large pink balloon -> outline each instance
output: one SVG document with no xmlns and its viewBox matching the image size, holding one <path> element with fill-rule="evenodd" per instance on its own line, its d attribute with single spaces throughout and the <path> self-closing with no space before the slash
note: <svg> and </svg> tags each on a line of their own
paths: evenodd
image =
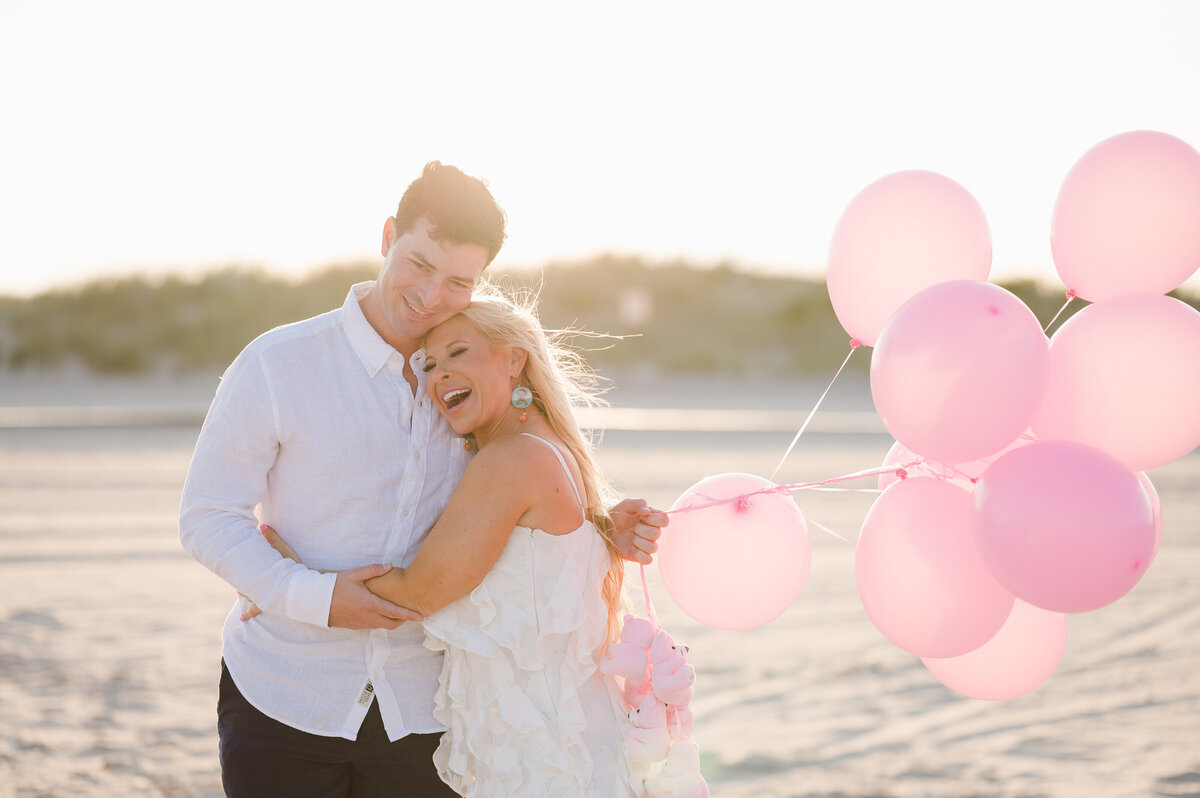
<svg viewBox="0 0 1200 798">
<path fill-rule="evenodd" d="M 827 269 L 827 287 L 835 313 L 846 332 L 866 345 L 874 345 L 887 320 L 905 301 L 927 287 L 950 280 L 987 280 L 993 255 L 990 232 L 984 213 L 974 198 L 959 184 L 937 173 L 916 170 L 893 173 L 875 181 L 858 193 L 844 210 L 833 232 Z"/>
<path fill-rule="evenodd" d="M 1086 300 L 1097 301 L 1129 294 L 1164 294 L 1181 285 L 1200 265 L 1200 153 L 1178 138 L 1156 131 L 1133 131 L 1109 138 L 1086 152 L 1068 173 L 1060 189 L 1052 216 L 1051 245 L 1054 263 L 1065 284 Z"/>
<path fill-rule="evenodd" d="M 859 596 L 868 615 L 877 628 L 895 645 L 921 656 L 951 657 L 977 648 L 997 633 L 1010 611 L 1014 597 L 992 576 L 979 552 L 971 528 L 971 497 L 963 488 L 933 477 L 912 477 L 892 485 L 877 498 L 867 515 L 856 547 L 855 572 Z"/>
<path fill-rule="evenodd" d="M 673 503 L 670 523 L 661 538 L 657 561 L 664 586 L 677 605 L 692 618 L 711 627 L 731 630 L 748 629 L 767 623 L 787 609 L 800 593 L 809 574 L 811 547 L 806 521 L 789 492 L 757 494 L 739 501 L 704 507 L 715 500 L 742 497 L 776 484 L 751 474 L 729 473 L 708 477 L 689 488 Z"/>
<path fill-rule="evenodd" d="M 1045 682 L 1058 666 L 1065 652 L 1068 636 L 1068 616 L 1038 608 L 1017 599 L 1008 619 L 998 633 L 978 649 L 954 658 L 922 658 L 922 662 L 937 679 L 952 690 L 972 698 L 995 701 L 1007 700 L 1027 694 Z"/>
<path fill-rule="evenodd" d="M 1059 612 L 1082 612 L 1102 607 L 1121 597 L 1135 585 L 1149 565 L 1154 545 L 1154 520 L 1148 496 L 1137 476 L 1112 456 L 1090 446 L 1066 441 L 1038 441 L 1005 454 L 983 473 L 974 491 L 974 528 L 980 549 L 992 572 L 1016 597 L 1041 608 Z"/>
<path fill-rule="evenodd" d="M 1001 451 L 1025 431 L 1042 400 L 1048 373 L 1048 343 L 1035 316 L 1015 295 L 998 286 L 984 282 L 958 281 L 939 284 L 920 292 L 901 307 L 884 328 L 871 358 L 870 383 L 875 406 L 890 434 L 910 450 L 935 461 L 953 463 L 969 461 Z"/>
<path fill-rule="evenodd" d="M 1063 324 L 1051 339 L 1049 377 L 1045 398 L 1032 424 L 1038 438 L 1072 440 L 1105 450 L 1136 471 L 1164 465 L 1200 446 L 1200 312 L 1172 297 L 1142 294 L 1105 300 L 1086 307 Z"/>
</svg>

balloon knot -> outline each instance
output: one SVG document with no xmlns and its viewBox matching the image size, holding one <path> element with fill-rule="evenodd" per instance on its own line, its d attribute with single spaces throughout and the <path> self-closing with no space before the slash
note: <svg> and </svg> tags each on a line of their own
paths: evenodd
<svg viewBox="0 0 1200 798">
<path fill-rule="evenodd" d="M 737 497 L 736 504 L 735 504 L 737 511 L 743 512 L 749 510 L 750 504 L 749 497 L 744 495 Z"/>
<path fill-rule="evenodd" d="M 855 350 L 863 345 L 861 341 L 856 338 L 852 338 L 849 343 L 851 350 Z"/>
<path fill-rule="evenodd" d="M 978 482 L 978 478 L 972 477 L 969 481 L 973 484 L 977 484 Z"/>
<path fill-rule="evenodd" d="M 1065 295 L 1067 299 L 1072 299 L 1076 298 L 1077 294 L 1073 289 L 1068 289 Z"/>
<path fill-rule="evenodd" d="M 904 469 L 896 469 L 896 475 L 899 479 L 903 480 L 908 477 L 908 472 Z"/>
</svg>

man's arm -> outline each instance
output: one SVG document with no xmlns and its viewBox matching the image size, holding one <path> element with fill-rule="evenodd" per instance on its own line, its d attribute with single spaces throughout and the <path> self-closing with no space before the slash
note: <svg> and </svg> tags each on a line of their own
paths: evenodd
<svg viewBox="0 0 1200 798">
<path fill-rule="evenodd" d="M 491 444 L 474 456 L 444 511 L 407 568 L 394 568 L 387 574 L 368 583 L 371 591 L 428 615 L 468 593 L 481 583 L 500 556 L 517 523 L 539 497 L 539 485 L 552 484 L 560 469 L 552 455 L 539 444 L 517 439 Z M 535 453 L 533 458 L 522 457 L 521 451 Z"/>
<path fill-rule="evenodd" d="M 266 492 L 267 478 L 279 448 L 278 415 L 264 368 L 255 351 L 244 350 L 225 373 L 201 431 L 183 489 L 180 511 L 180 537 L 183 548 L 194 558 L 267 611 L 300 622 L 321 626 L 341 625 L 353 628 L 394 628 L 414 615 L 370 593 L 361 583 L 378 572 L 345 575 L 323 574 L 280 556 L 261 536 L 253 510 Z"/>
<path fill-rule="evenodd" d="M 653 555 L 658 549 L 658 540 L 669 521 L 668 516 L 662 512 L 649 507 L 646 501 L 641 499 L 625 499 L 609 510 L 614 523 L 614 540 L 622 557 L 628 561 L 645 565 L 652 564 Z"/>
</svg>

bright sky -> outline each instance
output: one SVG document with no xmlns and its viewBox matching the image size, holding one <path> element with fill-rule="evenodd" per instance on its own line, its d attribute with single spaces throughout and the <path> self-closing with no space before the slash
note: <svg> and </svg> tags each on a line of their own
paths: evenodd
<svg viewBox="0 0 1200 798">
<path fill-rule="evenodd" d="M 528 265 L 605 250 L 821 274 L 834 223 L 855 192 L 887 173 L 916 168 L 940 172 L 967 187 L 987 213 L 994 241 L 993 279 L 1026 274 L 1055 282 L 1047 235 L 1056 191 L 1070 166 L 1093 144 L 1128 129 L 1156 129 L 1200 145 L 1200 1 L 1019 0 L 1015 2 L 535 2 L 353 2 L 322 4 L 268 1 L 0 0 L 0 293 L 23 294 L 104 274 L 198 270 L 239 263 L 299 274 L 341 259 L 377 258 L 381 224 L 427 159 L 439 159 L 486 178 L 510 217 L 510 239 L 497 262 Z"/>
</svg>

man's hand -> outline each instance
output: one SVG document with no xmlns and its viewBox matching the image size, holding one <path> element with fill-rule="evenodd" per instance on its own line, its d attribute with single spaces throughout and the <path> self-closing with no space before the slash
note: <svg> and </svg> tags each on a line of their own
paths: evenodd
<svg viewBox="0 0 1200 798">
<path fill-rule="evenodd" d="M 650 508 L 646 501 L 639 499 L 625 499 L 609 510 L 614 523 L 614 540 L 621 555 L 626 560 L 646 565 L 652 563 L 654 554 L 658 548 L 657 541 L 662 534 L 662 530 L 669 522 L 668 516 L 663 512 Z"/>
<path fill-rule="evenodd" d="M 394 604 L 370 592 L 363 583 L 368 580 L 385 574 L 393 568 L 390 564 L 374 564 L 338 573 L 331 602 L 328 623 L 330 627 L 357 629 L 382 628 L 395 629 L 406 621 L 420 621 L 424 618 L 417 613 Z"/>
</svg>

